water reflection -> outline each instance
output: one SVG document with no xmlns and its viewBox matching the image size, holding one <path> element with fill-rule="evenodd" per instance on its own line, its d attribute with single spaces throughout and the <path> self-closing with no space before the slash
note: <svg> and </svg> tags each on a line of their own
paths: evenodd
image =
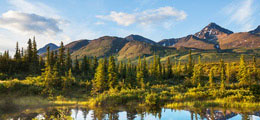
<svg viewBox="0 0 260 120">
<path fill-rule="evenodd" d="M 49 107 L 37 109 L 29 109 L 16 113 L 0 113 L 0 120 L 29 120 L 36 119 L 43 120 L 41 119 L 54 120 L 224 120 L 226 119 L 237 120 L 241 119 L 246 120 L 260 120 L 260 111 L 255 112 L 245 111 L 243 109 L 239 110 L 234 110 L 218 108 L 203 108 L 191 109 L 185 108 L 177 110 L 177 109 L 152 108 L 148 108 L 142 107 L 143 108 L 127 107 L 110 107 L 90 109 L 86 107 L 81 107 L 77 106 L 72 107 L 66 106 L 59 107 Z"/>
</svg>

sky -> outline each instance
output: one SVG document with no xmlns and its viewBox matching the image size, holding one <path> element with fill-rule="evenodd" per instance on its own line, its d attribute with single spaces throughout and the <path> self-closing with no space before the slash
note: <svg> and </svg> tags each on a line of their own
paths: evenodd
<svg viewBox="0 0 260 120">
<path fill-rule="evenodd" d="M 62 40 L 66 44 L 73 41 L 81 39 L 87 39 L 92 40 L 106 35 L 111 36 L 125 37 L 131 34 L 137 34 L 156 41 L 169 38 L 176 38 L 181 37 L 198 32 L 209 23 L 214 22 L 223 27 L 235 32 L 245 32 L 255 29 L 260 23 L 260 0 L 0 0 L 0 53 L 7 49 L 12 53 L 15 49 L 16 41 L 22 47 L 26 46 L 28 39 L 35 36 L 38 48 L 42 47 L 48 43 L 54 43 L 59 45 Z"/>
</svg>

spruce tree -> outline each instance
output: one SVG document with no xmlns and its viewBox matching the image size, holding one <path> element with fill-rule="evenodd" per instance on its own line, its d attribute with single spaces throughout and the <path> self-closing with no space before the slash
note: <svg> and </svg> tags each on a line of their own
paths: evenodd
<svg viewBox="0 0 260 120">
<path fill-rule="evenodd" d="M 167 59 L 167 79 L 171 78 L 172 76 L 172 66 L 169 56 Z"/>
<path fill-rule="evenodd" d="M 89 69 L 89 62 L 87 57 L 85 55 L 82 61 L 81 67 L 81 71 L 83 74 L 83 76 L 88 77 Z"/>
<path fill-rule="evenodd" d="M 32 66 L 33 73 L 39 73 L 40 72 L 39 63 L 39 59 L 37 47 L 35 39 L 35 38 L 34 36 L 33 41 L 32 56 L 32 62 L 33 68 Z"/>
<path fill-rule="evenodd" d="M 226 82 L 224 83 L 229 84 L 230 83 L 231 77 L 231 68 L 230 63 L 227 63 L 226 68 Z"/>
<path fill-rule="evenodd" d="M 79 60 L 78 62 L 77 55 L 75 60 L 74 67 L 74 73 L 77 75 L 81 74 L 80 73 Z"/>
<path fill-rule="evenodd" d="M 108 73 L 108 78 L 109 88 L 116 88 L 118 85 L 118 75 L 116 69 L 115 61 L 113 56 L 110 56 L 109 58 Z"/>
<path fill-rule="evenodd" d="M 202 68 L 200 64 L 196 64 L 194 67 L 193 72 L 193 74 L 191 78 L 192 82 L 192 83 L 194 86 L 199 85 L 197 84 L 201 82 L 202 72 Z"/>
<path fill-rule="evenodd" d="M 68 70 L 72 69 L 72 63 L 69 47 L 67 50 L 66 60 L 65 65 L 66 63 L 66 71 L 70 71 Z"/>
<path fill-rule="evenodd" d="M 214 86 L 214 70 L 213 66 L 210 70 L 209 77 L 209 86 L 212 90 Z"/>
<path fill-rule="evenodd" d="M 98 61 L 96 56 L 94 56 L 93 60 L 92 71 L 95 71 L 98 65 Z"/>
<path fill-rule="evenodd" d="M 147 77 L 148 79 L 149 71 L 148 73 L 148 68 L 146 58 L 144 55 L 143 62 L 143 72 L 145 80 Z"/>
<path fill-rule="evenodd" d="M 188 75 L 191 76 L 193 71 L 192 72 L 193 68 L 193 64 L 192 61 L 193 61 L 192 57 L 191 50 L 189 52 L 188 65 Z"/>
<path fill-rule="evenodd" d="M 258 73 L 259 75 L 256 62 L 256 58 L 257 57 L 253 56 L 253 65 L 252 78 L 254 81 L 254 82 L 259 83 L 259 80 Z"/>
<path fill-rule="evenodd" d="M 220 80 L 222 81 L 226 81 L 226 76 L 225 69 L 225 65 L 223 59 L 221 59 L 220 62 L 219 71 L 220 69 Z"/>
<path fill-rule="evenodd" d="M 59 68 L 58 68 L 61 75 L 64 75 L 65 73 L 65 49 L 63 43 L 64 42 L 61 42 L 59 50 L 58 65 Z"/>
<path fill-rule="evenodd" d="M 126 66 L 126 81 L 125 79 L 126 84 L 131 85 L 128 87 L 132 87 L 135 83 L 134 81 L 134 77 L 133 73 L 134 75 L 133 71 L 132 64 L 130 60 L 128 59 Z"/>
<path fill-rule="evenodd" d="M 64 92 L 69 92 L 67 91 L 71 90 L 73 83 L 77 82 L 76 81 L 72 74 L 72 70 L 70 70 L 72 69 L 68 70 L 68 73 L 67 71 L 64 78 L 63 76 L 63 80 L 62 89 Z"/>
<path fill-rule="evenodd" d="M 244 60 L 244 56 L 242 55 L 241 54 L 240 62 L 238 70 L 237 79 L 239 80 L 239 84 L 242 85 L 246 85 L 247 83 L 248 76 L 247 75 L 247 68 Z"/>
<path fill-rule="evenodd" d="M 14 57 L 16 61 L 20 61 L 21 59 L 21 54 L 19 48 L 18 41 L 16 44 L 16 49 Z"/>
<path fill-rule="evenodd" d="M 27 62 L 31 64 L 32 62 L 33 51 L 32 42 L 30 38 L 27 43 L 28 44 L 27 51 Z"/>
<path fill-rule="evenodd" d="M 51 62 L 50 61 L 50 47 L 48 45 L 47 50 L 46 60 L 47 59 L 46 61 L 49 66 Z"/>
<path fill-rule="evenodd" d="M 107 87 L 105 83 L 106 79 L 107 79 L 106 75 L 105 70 L 104 60 L 102 59 L 100 59 L 99 62 L 98 66 L 96 70 L 94 78 L 92 82 L 93 90 L 91 91 L 95 94 L 98 93 L 102 93 Z"/>
<path fill-rule="evenodd" d="M 138 86 L 138 87 L 143 88 L 145 87 L 144 80 L 144 76 L 143 72 L 141 59 L 139 55 L 137 70 L 136 74 L 136 78 Z"/>
</svg>

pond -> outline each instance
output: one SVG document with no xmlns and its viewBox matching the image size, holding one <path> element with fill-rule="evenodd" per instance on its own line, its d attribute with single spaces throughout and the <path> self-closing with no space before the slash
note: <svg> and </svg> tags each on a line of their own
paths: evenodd
<svg viewBox="0 0 260 120">
<path fill-rule="evenodd" d="M 47 119 L 68 120 L 122 120 L 215 120 L 213 119 L 219 120 L 223 120 L 227 119 L 234 120 L 248 120 L 246 119 L 255 120 L 260 120 L 260 111 L 252 111 L 244 109 L 235 110 L 235 109 L 211 108 L 195 108 L 191 109 L 187 108 L 177 109 L 157 108 L 123 107 L 109 107 L 90 109 L 86 107 L 74 106 L 55 106 L 49 107 L 38 108 L 24 109 L 18 112 L 14 112 L 0 113 L 0 120 L 30 120 L 34 119 L 39 120 Z"/>
</svg>

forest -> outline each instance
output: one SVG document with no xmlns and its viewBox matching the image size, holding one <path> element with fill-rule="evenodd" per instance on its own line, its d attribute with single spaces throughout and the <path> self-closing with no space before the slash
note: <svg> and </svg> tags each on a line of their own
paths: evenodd
<svg viewBox="0 0 260 120">
<path fill-rule="evenodd" d="M 99 106 L 109 106 L 130 105 L 135 104 L 139 106 L 147 106 L 154 107 L 163 106 L 168 108 L 185 107 L 205 107 L 212 106 L 241 108 L 244 107 L 255 108 L 260 107 L 260 75 L 256 57 L 252 56 L 251 61 L 245 61 L 244 57 L 242 54 L 239 62 L 226 62 L 222 59 L 217 62 L 207 63 L 209 62 L 201 62 L 200 57 L 196 58 L 192 56 L 192 49 L 189 53 L 188 62 L 182 62 L 168 58 L 167 62 L 162 63 L 159 55 L 153 54 L 153 61 L 147 61 L 145 56 L 139 56 L 137 64 L 130 61 L 132 60 L 122 61 L 116 60 L 114 56 L 109 56 L 104 58 L 90 57 L 86 56 L 82 59 L 72 59 L 69 49 L 65 49 L 63 43 L 61 42 L 59 50 L 51 51 L 47 47 L 47 53 L 43 55 L 38 55 L 36 40 L 30 38 L 26 49 L 20 48 L 17 42 L 15 56 L 10 56 L 8 50 L 0 55 L 0 98 L 0 108 L 6 108 L 5 103 L 22 104 L 24 100 L 33 99 L 37 96 L 45 99 L 36 99 L 37 103 L 31 102 L 30 104 L 34 105 L 39 103 L 44 104 L 49 102 L 53 104 L 80 104 L 94 107 Z"/>
</svg>

